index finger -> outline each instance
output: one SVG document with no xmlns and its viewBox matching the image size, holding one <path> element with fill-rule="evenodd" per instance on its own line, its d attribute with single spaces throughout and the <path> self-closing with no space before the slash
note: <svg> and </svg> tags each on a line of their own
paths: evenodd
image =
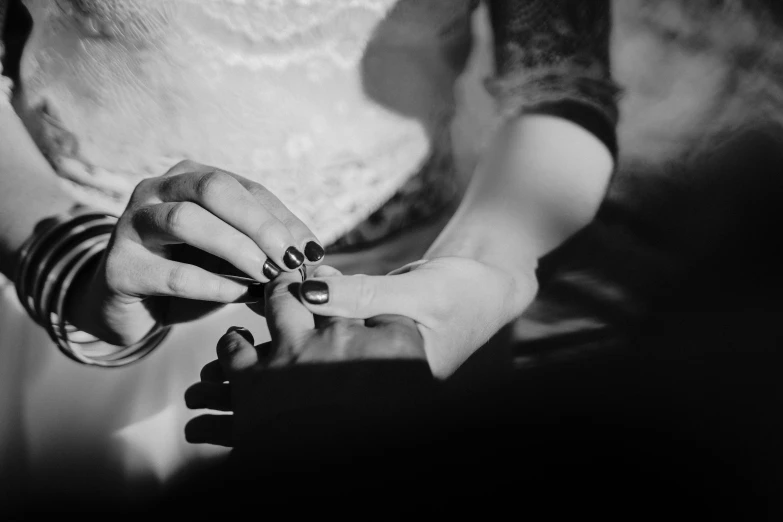
<svg viewBox="0 0 783 522">
<path fill-rule="evenodd" d="M 295 244 L 304 253 L 307 264 L 317 264 L 325 257 L 325 250 L 316 236 L 304 222 L 270 191 L 260 184 L 240 176 L 231 174 L 249 192 L 273 215 L 288 228 L 295 240 Z"/>
<path fill-rule="evenodd" d="M 298 272 L 292 273 L 282 273 L 274 280 L 266 285 L 265 294 L 265 311 L 272 342 L 281 352 L 282 358 L 279 362 L 287 362 L 295 356 L 304 339 L 310 334 L 314 327 L 314 319 L 312 313 L 300 303 L 298 296 L 302 278 Z"/>
</svg>

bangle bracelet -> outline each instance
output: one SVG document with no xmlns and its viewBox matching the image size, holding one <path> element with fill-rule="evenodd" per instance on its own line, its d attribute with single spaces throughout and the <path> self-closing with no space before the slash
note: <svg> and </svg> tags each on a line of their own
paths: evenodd
<svg viewBox="0 0 783 522">
<path fill-rule="evenodd" d="M 76 257 L 75 252 L 83 252 L 86 244 L 93 244 L 95 237 L 106 237 L 104 248 L 114 224 L 106 220 L 92 222 L 91 226 L 83 225 L 75 227 L 54 243 L 39 262 L 33 274 L 34 276 L 32 288 L 30 294 L 35 312 L 45 323 L 49 323 L 49 318 L 44 309 L 49 300 L 53 283 L 60 278 L 65 267 L 62 260 L 67 259 L 69 263 Z"/>
<path fill-rule="evenodd" d="M 119 347 L 107 344 L 103 347 L 85 348 L 80 347 L 71 342 L 65 329 L 64 306 L 67 299 L 67 293 L 73 281 L 78 275 L 82 268 L 98 256 L 102 255 L 108 241 L 108 236 L 101 242 L 97 243 L 91 247 L 75 262 L 70 267 L 67 273 L 58 286 L 57 293 L 57 300 L 54 310 L 55 319 L 51 322 L 50 335 L 62 352 L 71 358 L 83 364 L 104 367 L 115 367 L 127 365 L 140 359 L 153 351 L 168 335 L 170 328 L 157 324 L 139 341 L 125 347 Z"/>
<path fill-rule="evenodd" d="M 65 355 L 74 360 L 84 364 L 106 367 L 122 366 L 140 359 L 160 345 L 172 329 L 157 322 L 140 341 L 124 347 L 111 345 L 78 330 L 68 323 L 65 317 L 66 302 L 73 283 L 87 265 L 103 254 L 109 243 L 117 218 L 104 213 L 87 210 L 76 214 L 50 218 L 41 224 L 21 248 L 14 278 L 17 294 L 21 303 L 30 316 L 45 329 L 52 340 Z"/>
<path fill-rule="evenodd" d="M 63 240 L 72 236 L 61 237 L 59 242 L 55 238 L 62 233 L 67 233 L 70 226 L 81 232 L 81 224 L 99 219 L 117 219 L 102 213 L 88 212 L 71 218 L 59 216 L 51 219 L 55 222 L 39 234 L 34 234 L 21 250 L 19 264 L 16 272 L 15 283 L 18 297 L 28 314 L 41 325 L 44 320 L 37 309 L 35 298 L 45 269 L 44 265 L 50 261 L 51 248 L 44 248 L 48 245 L 51 247 L 54 240 L 56 245 L 62 245 Z M 33 274 L 29 274 L 31 266 L 37 267 Z M 31 282 L 30 277 L 35 277 Z"/>
</svg>

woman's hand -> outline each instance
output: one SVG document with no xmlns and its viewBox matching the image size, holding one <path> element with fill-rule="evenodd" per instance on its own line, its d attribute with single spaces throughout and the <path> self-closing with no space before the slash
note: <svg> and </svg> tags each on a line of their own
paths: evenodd
<svg viewBox="0 0 783 522">
<path fill-rule="evenodd" d="M 534 262 L 528 268 L 520 267 L 514 276 L 502 270 L 472 259 L 456 257 L 442 257 L 427 261 L 420 261 L 402 268 L 386 276 L 336 276 L 311 278 L 301 285 L 300 292 L 304 304 L 314 315 L 362 319 L 387 314 L 393 314 L 408 317 L 414 321 L 424 341 L 424 349 L 433 374 L 437 377 L 444 378 L 452 374 L 474 351 L 485 343 L 506 324 L 521 314 L 534 298 L 538 288 Z"/>
<path fill-rule="evenodd" d="M 118 344 L 132 343 L 144 336 L 157 320 L 169 324 L 195 319 L 227 303 L 263 299 L 260 283 L 268 282 L 281 272 L 296 270 L 306 261 L 313 263 L 320 261 L 325 253 L 314 234 L 271 193 L 262 186 L 237 175 L 189 161 L 183 161 L 159 178 L 146 179 L 137 186 L 126 209 L 120 218 L 106 254 L 91 274 L 80 281 L 71 297 L 83 306 L 69 306 L 74 312 L 69 321 L 106 341 Z"/>
</svg>

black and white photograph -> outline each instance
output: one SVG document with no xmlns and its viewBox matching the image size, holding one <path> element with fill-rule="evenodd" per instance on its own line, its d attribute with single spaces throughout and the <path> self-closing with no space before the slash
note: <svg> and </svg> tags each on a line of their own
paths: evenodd
<svg viewBox="0 0 783 522">
<path fill-rule="evenodd" d="M 0 0 L 0 520 L 231 520 L 464 518 L 478 520 L 783 521 L 783 263 L 778 250 L 783 242 L 783 3 L 779 0 Z"/>
</svg>

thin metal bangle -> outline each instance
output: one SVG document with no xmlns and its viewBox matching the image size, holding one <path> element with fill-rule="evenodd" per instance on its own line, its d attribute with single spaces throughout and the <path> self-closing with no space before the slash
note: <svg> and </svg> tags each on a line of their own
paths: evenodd
<svg viewBox="0 0 783 522">
<path fill-rule="evenodd" d="M 89 242 L 96 237 L 109 237 L 114 226 L 103 223 L 95 223 L 93 226 L 79 230 L 74 229 L 74 234 L 65 237 L 48 252 L 48 256 L 41 260 L 35 273 L 35 279 L 31 294 L 35 312 L 45 323 L 50 322 L 44 309 L 50 298 L 53 285 L 61 276 L 66 267 L 60 262 L 64 257 L 72 261 L 75 257 L 70 254 L 75 250 L 84 250 L 84 244 Z M 56 266 L 60 270 L 55 270 Z"/>
<path fill-rule="evenodd" d="M 51 218 L 54 222 L 44 230 L 40 232 L 34 232 L 24 245 L 20 251 L 16 272 L 14 279 L 20 300 L 32 317 L 32 310 L 28 308 L 30 304 L 26 290 L 28 276 L 27 273 L 31 265 L 31 261 L 39 254 L 40 247 L 65 226 L 76 221 L 81 222 L 82 218 L 89 218 L 94 215 L 107 216 L 107 214 L 86 213 L 81 215 L 71 216 L 56 216 Z"/>
<path fill-rule="evenodd" d="M 18 298 L 30 317 L 39 322 L 34 315 L 30 298 L 27 296 L 26 289 L 27 272 L 29 268 L 31 259 L 35 254 L 40 245 L 50 237 L 66 221 L 65 217 L 57 216 L 52 224 L 43 231 L 39 233 L 34 232 L 23 245 L 20 251 L 17 265 L 14 276 L 15 286 Z"/>
<path fill-rule="evenodd" d="M 160 345 L 170 332 L 171 327 L 156 324 L 141 340 L 129 346 L 123 347 L 112 346 L 111 352 L 98 354 L 93 350 L 87 350 L 71 345 L 66 333 L 57 345 L 68 356 L 84 364 L 105 367 L 113 367 L 124 366 L 140 359 L 147 355 Z M 97 246 L 92 248 L 70 267 L 58 290 L 58 297 L 55 312 L 57 316 L 57 328 L 63 331 L 65 326 L 64 313 L 64 304 L 66 300 L 68 289 L 82 268 L 98 255 L 102 254 L 105 245 Z M 88 351 L 93 353 L 88 355 Z"/>
<path fill-rule="evenodd" d="M 109 236 L 105 234 L 90 238 L 73 248 L 57 261 L 51 268 L 47 275 L 47 279 L 50 279 L 51 283 L 47 285 L 47 290 L 46 295 L 39 296 L 43 299 L 39 303 L 41 310 L 41 318 L 44 323 L 44 327 L 54 342 L 57 343 L 58 339 L 57 333 L 51 327 L 53 323 L 52 318 L 57 292 L 63 288 L 65 276 L 68 272 L 70 267 L 77 263 L 88 254 L 99 249 L 105 249 Z"/>
<path fill-rule="evenodd" d="M 104 218 L 109 215 L 102 213 L 90 212 L 75 216 L 59 216 L 52 218 L 55 222 L 40 233 L 34 233 L 21 249 L 16 272 L 14 280 L 18 298 L 30 317 L 42 324 L 42 318 L 36 314 L 32 293 L 28 293 L 29 271 L 37 257 L 42 254 L 41 247 L 50 241 L 53 236 L 62 231 L 67 226 L 77 225 L 85 220 L 89 221 L 98 218 Z"/>
<path fill-rule="evenodd" d="M 76 248 L 88 233 L 95 236 L 110 233 L 114 229 L 115 221 L 102 219 L 75 226 L 67 231 L 63 236 L 56 240 L 36 263 L 36 268 L 33 274 L 31 296 L 35 314 L 47 323 L 49 319 L 43 314 L 42 305 L 43 294 L 47 285 L 51 285 L 51 276 L 52 268 L 57 262 L 58 258 L 67 254 L 69 249 Z"/>
</svg>

